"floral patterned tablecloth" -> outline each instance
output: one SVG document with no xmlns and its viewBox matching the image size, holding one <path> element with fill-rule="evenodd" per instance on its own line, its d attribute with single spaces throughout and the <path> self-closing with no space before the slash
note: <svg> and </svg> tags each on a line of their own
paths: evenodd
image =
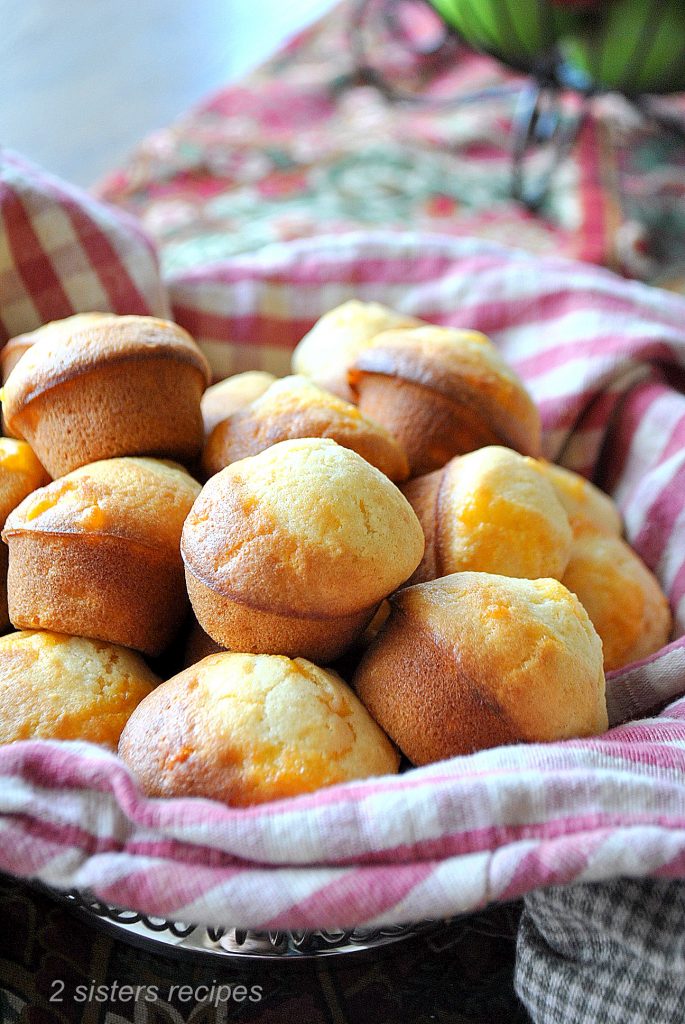
<svg viewBox="0 0 685 1024">
<path fill-rule="evenodd" d="M 593 101 L 569 155 L 554 174 L 541 208 L 535 215 L 511 198 L 511 127 L 524 79 L 449 39 L 435 53 L 416 57 L 386 26 L 384 0 L 368 0 L 362 30 L 356 35 L 358 0 L 345 1 L 246 80 L 222 90 L 175 123 L 147 139 L 124 166 L 100 184 L 99 195 L 134 212 L 160 246 L 165 272 L 175 272 L 260 247 L 269 242 L 325 233 L 384 227 L 490 238 L 543 254 L 554 253 L 599 263 L 653 283 L 685 291 L 685 138 L 648 122 L 615 96 Z M 361 41 L 367 63 L 395 88 L 411 89 L 429 103 L 393 103 L 368 83 L 368 73 L 359 73 Z M 546 174 L 550 155 L 542 148 L 532 154 L 525 171 L 531 185 Z M 491 87 L 503 87 L 505 93 L 465 104 L 463 97 Z M 565 119 L 577 116 L 580 99 L 570 94 L 562 99 Z M 677 117 L 684 108 L 677 97 L 666 104 Z"/>
</svg>

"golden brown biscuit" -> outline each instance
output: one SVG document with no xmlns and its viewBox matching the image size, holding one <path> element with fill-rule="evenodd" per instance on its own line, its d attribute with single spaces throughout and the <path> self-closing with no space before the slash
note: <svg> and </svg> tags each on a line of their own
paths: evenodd
<svg viewBox="0 0 685 1024">
<path fill-rule="evenodd" d="M 14 367 L 3 389 L 3 413 L 10 431 L 28 441 L 53 478 L 93 461 L 124 455 L 151 455 L 173 458 L 190 465 L 200 454 L 204 437 L 199 399 L 209 380 L 209 365 L 189 335 L 174 323 L 150 317 L 131 316 L 100 318 L 72 333 L 53 331 L 34 343 Z"/>
<path fill-rule="evenodd" d="M 201 407 L 205 436 L 209 436 L 216 425 L 259 397 L 277 378 L 271 373 L 256 370 L 237 374 L 227 378 L 207 388 L 201 399 Z"/>
<path fill-rule="evenodd" d="M 366 418 L 355 406 L 320 388 L 304 376 L 290 376 L 275 382 L 254 402 L 225 419 L 216 426 L 209 438 L 203 455 L 202 466 L 207 477 L 213 475 L 233 462 L 255 455 L 274 444 L 284 440 L 307 437 L 327 437 L 356 452 L 394 481 L 407 480 L 410 469 L 406 455 L 396 440 L 385 429 Z"/>
<path fill-rule="evenodd" d="M 4 523 L 10 512 L 31 492 L 49 482 L 49 477 L 29 446 L 25 442 L 0 436 L 0 525 Z M 6 545 L 0 545 L 0 630 L 5 629 L 10 625 L 7 601 L 7 581 L 8 553 Z"/>
<path fill-rule="evenodd" d="M 290 797 L 346 781 L 397 772 L 399 755 L 340 676 L 304 660 L 278 656 L 225 653 L 209 657 L 163 684 L 142 703 L 124 728 L 118 752 L 148 796 L 201 796 L 239 807 Z"/>
<path fill-rule="evenodd" d="M 424 557 L 411 582 L 418 583 L 457 572 L 476 571 L 533 579 L 547 577 L 561 578 L 570 557 L 572 534 L 567 514 L 553 487 L 538 470 L 536 461 L 508 449 L 493 445 L 453 459 L 443 468 L 409 482 L 402 489 L 421 522 L 426 538 Z"/>
<path fill-rule="evenodd" d="M 28 494 L 49 482 L 50 478 L 30 447 L 27 443 L 16 439 L 0 437 L 0 522 L 4 523 L 9 514 Z"/>
<path fill-rule="evenodd" d="M 655 652 L 667 643 L 673 625 L 667 600 L 654 576 L 640 558 L 621 538 L 597 529 L 591 524 L 576 521 L 570 560 L 561 582 L 576 594 L 586 609 L 603 643 L 605 672 L 611 671 Z"/>
<path fill-rule="evenodd" d="M 614 501 L 607 495 L 585 478 L 574 472 L 539 458 L 538 463 L 540 471 L 547 477 L 554 487 L 560 500 L 566 509 L 572 528 L 577 520 L 581 523 L 588 522 L 605 532 L 620 536 L 623 530 L 621 515 Z"/>
<path fill-rule="evenodd" d="M 111 317 L 115 314 L 100 312 L 89 312 L 76 314 L 61 320 L 52 321 L 32 331 L 16 336 L 8 341 L 0 354 L 0 364 L 2 372 L 2 382 L 5 383 L 11 371 L 24 353 L 36 342 L 50 336 L 56 341 L 93 323 L 106 317 Z"/>
<path fill-rule="evenodd" d="M 527 455 L 538 456 L 540 446 L 540 418 L 537 409 L 521 381 L 505 363 L 492 343 L 480 332 L 425 326 L 420 328 L 387 331 L 373 339 L 351 362 L 348 379 L 362 412 L 383 425 L 398 439 L 408 454 L 412 476 L 428 473 L 443 466 L 451 457 L 489 445 L 504 445 Z"/>
<path fill-rule="evenodd" d="M 420 326 L 421 320 L 395 311 L 379 303 L 349 300 L 322 316 L 295 348 L 292 358 L 293 373 L 306 375 L 321 387 L 353 403 L 355 397 L 348 384 L 348 370 L 357 356 L 377 334 L 389 329 Z"/>
<path fill-rule="evenodd" d="M 146 458 L 123 458 L 97 462 L 81 468 L 32 493 L 8 517 L 2 536 L 9 547 L 8 595 L 10 619 L 16 627 L 48 629 L 129 646 L 149 654 L 159 654 L 172 640 L 188 611 L 179 547 L 182 525 L 201 487 L 181 467 Z"/>
<path fill-rule="evenodd" d="M 418 520 L 398 488 L 360 456 L 328 439 L 300 439 L 281 442 L 253 457 L 232 464 L 207 482 L 185 523 L 181 545 L 189 594 L 198 622 L 213 639 L 232 650 L 285 654 L 329 662 L 344 651 L 369 623 L 381 600 L 409 577 L 422 557 L 424 540 Z"/>
<path fill-rule="evenodd" d="M 414 764 L 424 764 L 502 744 L 556 740 L 599 733 L 608 728 L 601 643 L 581 603 L 560 582 L 550 579 L 526 580 L 483 573 L 465 572 L 401 590 L 391 598 L 391 618 L 362 659 L 353 682 L 359 696 L 379 724 Z"/>
<path fill-rule="evenodd" d="M 104 745 L 115 750 L 123 727 L 136 705 L 161 682 L 150 670 L 140 656 L 121 647 L 88 639 L 49 632 L 23 631 L 0 637 L 0 743 L 31 739 L 83 740 Z"/>
</svg>

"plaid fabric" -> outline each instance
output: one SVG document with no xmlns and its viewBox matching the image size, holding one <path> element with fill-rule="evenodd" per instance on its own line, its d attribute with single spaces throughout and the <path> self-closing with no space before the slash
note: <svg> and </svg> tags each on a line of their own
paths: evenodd
<svg viewBox="0 0 685 1024">
<path fill-rule="evenodd" d="M 155 251 L 134 220 L 58 180 L 16 154 L 0 149 L 0 342 L 36 328 L 49 321 L 92 310 L 120 313 L 168 315 L 168 301 L 160 279 Z"/>
<path fill-rule="evenodd" d="M 516 898 L 544 886 L 615 879 L 619 876 L 685 878 L 685 558 L 683 478 L 685 474 L 685 398 L 679 389 L 685 364 L 685 300 L 617 277 L 607 271 L 562 260 L 542 261 L 491 243 L 435 235 L 379 232 L 300 240 L 178 276 L 167 282 L 175 315 L 205 346 L 218 372 L 259 364 L 285 370 L 290 348 L 321 313 L 352 295 L 380 301 L 437 322 L 469 325 L 489 333 L 526 380 L 542 411 L 547 454 L 586 472 L 615 494 L 624 514 L 629 538 L 661 579 L 676 612 L 676 640 L 642 663 L 613 674 L 608 683 L 613 730 L 594 739 L 493 749 L 387 778 L 371 779 L 256 808 L 236 809 L 201 799 L 147 800 L 116 756 L 89 744 L 30 741 L 0 748 L 0 869 L 60 887 L 91 888 L 101 899 L 158 916 L 231 926 L 299 929 L 441 917 Z M 40 237 L 54 238 L 75 203 L 87 218 L 95 252 L 104 240 L 117 252 L 143 252 L 138 265 L 126 265 L 121 294 L 155 296 L 162 292 L 148 248 L 108 211 L 12 159 L 5 164 L 4 213 L 26 194 L 31 230 L 2 241 L 39 317 L 60 313 L 74 264 L 45 253 Z M 681 696 L 655 718 L 616 724 L 657 710 Z M 6 236 L 15 230 L 15 219 L 3 216 Z M 0 317 L 9 322 L 4 292 L 0 297 Z"/>
<path fill-rule="evenodd" d="M 519 930 L 515 981 L 517 993 L 537 1024 L 647 1024 L 677 1024 L 682 1021 L 685 1004 L 685 884 L 655 880 L 637 881 L 623 878 L 608 884 L 550 888 L 527 896 Z"/>
</svg>

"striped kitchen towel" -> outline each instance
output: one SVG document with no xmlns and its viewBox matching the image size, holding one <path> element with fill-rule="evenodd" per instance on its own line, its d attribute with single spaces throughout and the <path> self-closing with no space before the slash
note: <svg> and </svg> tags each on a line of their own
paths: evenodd
<svg viewBox="0 0 685 1024">
<path fill-rule="evenodd" d="M 452 915 L 554 885 L 627 876 L 685 877 L 685 300 L 588 265 L 534 257 L 492 243 L 427 234 L 377 232 L 304 239 L 180 274 L 160 284 L 151 250 L 127 220 L 10 156 L 0 161 L 1 263 L 0 318 L 6 334 L 28 329 L 41 320 L 104 305 L 122 312 L 164 312 L 167 294 L 175 316 L 204 346 L 218 375 L 254 365 L 285 372 L 291 348 L 320 314 L 348 297 L 377 300 L 435 322 L 473 327 L 488 333 L 527 382 L 542 411 L 547 455 L 592 477 L 616 496 L 625 519 L 628 538 L 659 577 L 672 603 L 677 625 L 672 642 L 660 652 L 609 677 L 611 729 L 605 736 L 559 743 L 498 748 L 385 778 L 347 784 L 260 807 L 233 809 L 204 799 L 146 800 L 116 756 L 89 744 L 30 741 L 0 747 L 0 869 L 60 887 L 88 888 L 104 901 L 165 917 L 216 925 L 292 929 L 397 922 Z"/>
</svg>

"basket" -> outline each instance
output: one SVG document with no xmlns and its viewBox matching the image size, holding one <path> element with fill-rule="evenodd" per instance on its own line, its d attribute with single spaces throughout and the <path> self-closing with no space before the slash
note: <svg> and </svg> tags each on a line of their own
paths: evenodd
<svg viewBox="0 0 685 1024">
<path fill-rule="evenodd" d="M 596 480 L 618 497 L 631 542 L 658 574 L 671 599 L 677 623 L 674 642 L 646 660 L 613 674 L 608 681 L 610 732 L 591 739 L 496 748 L 385 778 L 364 780 L 259 807 L 235 809 L 202 799 L 147 800 L 115 754 L 89 744 L 31 740 L 0 747 L 0 870 L 94 898 L 100 907 L 125 907 L 168 932 L 172 921 L 268 936 L 364 932 L 450 918 L 554 884 L 632 876 L 684 877 L 685 871 L 685 541 L 682 535 L 685 399 L 680 389 L 685 367 L 685 301 L 585 264 L 535 257 L 488 242 L 408 232 L 353 232 L 285 243 L 159 281 L 153 250 L 136 226 L 22 161 L 6 155 L 0 205 L 40 224 L 41 251 L 26 251 L 24 228 L 7 245 L 20 261 L 3 270 L 6 300 L 0 316 L 6 335 L 35 327 L 37 322 L 94 307 L 108 287 L 114 312 L 171 312 L 202 344 L 218 376 L 252 367 L 287 372 L 291 348 L 322 313 L 350 297 L 380 301 L 427 320 L 485 331 L 527 382 L 542 411 L 546 455 Z M 89 230 L 72 236 L 77 252 L 64 251 L 65 218 L 78 215 Z M 47 260 L 65 272 L 60 288 L 34 268 Z"/>
</svg>

